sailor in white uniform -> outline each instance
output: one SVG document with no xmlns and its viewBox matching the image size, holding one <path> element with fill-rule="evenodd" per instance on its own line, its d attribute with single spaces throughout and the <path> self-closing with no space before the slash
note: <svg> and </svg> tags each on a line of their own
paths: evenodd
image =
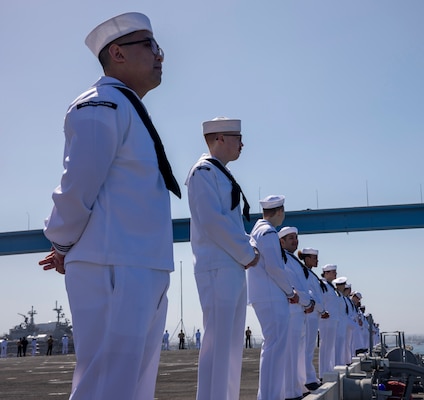
<svg viewBox="0 0 424 400">
<path fill-rule="evenodd" d="M 374 323 L 374 337 L 373 341 L 374 345 L 375 346 L 379 344 L 380 344 L 380 334 L 379 323 Z"/>
<path fill-rule="evenodd" d="M 61 342 L 62 340 L 62 353 L 63 355 L 68 354 L 68 350 L 69 340 L 68 336 L 65 333 L 62 337 Z"/>
<path fill-rule="evenodd" d="M 305 353 L 306 325 L 306 314 L 313 313 L 315 303 L 308 286 L 307 279 L 309 275 L 309 271 L 297 258 L 294 254 L 298 246 L 298 231 L 296 227 L 287 227 L 282 228 L 278 233 L 282 250 L 282 256 L 285 264 L 285 268 L 289 273 L 291 280 L 299 296 L 299 304 L 289 304 L 289 316 L 287 344 L 284 353 L 285 366 L 283 372 L 285 376 L 284 397 L 287 400 L 297 399 L 306 393 L 305 387 L 306 379 Z"/>
<path fill-rule="evenodd" d="M 340 317 L 336 336 L 336 342 L 335 365 L 345 365 L 350 363 L 350 361 L 346 354 L 347 342 L 347 333 L 349 322 L 349 306 L 345 297 L 344 294 L 345 285 L 347 281 L 347 277 L 337 277 L 332 283 L 336 288 L 339 294 L 339 301 L 340 305 L 339 314 Z"/>
<path fill-rule="evenodd" d="M 167 329 L 163 335 L 162 342 L 162 349 L 168 351 L 169 349 L 169 334 Z"/>
<path fill-rule="evenodd" d="M 349 365 L 352 361 L 352 347 L 353 333 L 356 327 L 356 310 L 354 305 L 350 297 L 351 291 L 351 283 L 346 283 L 344 291 L 344 295 L 348 306 L 348 322 L 346 334 L 346 346 L 345 351 L 347 363 Z"/>
<path fill-rule="evenodd" d="M 333 371 L 335 364 L 335 352 L 336 338 L 340 314 L 340 295 L 331 283 L 337 277 L 337 265 L 333 264 L 326 264 L 322 269 L 322 279 L 327 289 L 323 295 L 324 308 L 329 312 L 330 316 L 328 319 L 319 319 L 319 335 L 320 339 L 319 356 L 319 376 L 321 380 L 324 374 Z"/>
<path fill-rule="evenodd" d="M 196 349 L 200 350 L 201 344 L 201 334 L 199 329 L 198 329 L 195 334 L 196 342 Z"/>
<path fill-rule="evenodd" d="M 37 339 L 34 337 L 33 336 L 31 343 L 31 352 L 32 356 L 35 356 L 36 355 L 37 345 Z"/>
<path fill-rule="evenodd" d="M 247 271 L 248 293 L 248 303 L 252 305 L 261 326 L 263 339 L 260 361 L 258 400 L 280 400 L 285 398 L 284 389 L 285 384 L 284 377 L 284 353 L 288 336 L 289 302 L 298 303 L 299 297 L 294 288 L 284 264 L 277 232 L 275 228 L 282 224 L 285 216 L 284 207 L 285 196 L 280 195 L 271 195 L 260 201 L 263 212 L 263 218 L 258 220 L 251 231 L 252 243 L 259 249 L 260 257 L 258 264 L 255 268 L 251 268 Z"/>
<path fill-rule="evenodd" d="M 362 298 L 362 294 L 358 291 L 354 291 L 351 296 L 351 299 L 355 307 L 356 313 L 355 319 L 356 325 L 353 333 L 352 342 L 352 354 L 356 356 L 360 352 L 362 351 L 363 347 L 363 333 L 364 317 L 360 309 L 360 302 Z"/>
<path fill-rule="evenodd" d="M 173 237 L 169 190 L 181 197 L 180 192 L 156 132 L 141 101 L 145 94 L 161 83 L 163 53 L 154 38 L 149 18 L 141 13 L 126 13 L 107 20 L 91 31 L 85 42 L 101 63 L 105 75 L 70 105 L 65 120 L 64 172 L 59 186 L 53 193 L 54 208 L 46 221 L 44 233 L 52 243 L 54 251 L 39 263 L 46 269 L 54 269 L 65 274 L 66 287 L 73 319 L 73 333 L 77 362 L 73 379 L 71 400 L 153 399 L 161 345 L 167 310 L 167 293 L 173 264 Z"/>
<path fill-rule="evenodd" d="M 308 286 L 315 301 L 315 307 L 314 312 L 306 314 L 305 360 L 306 374 L 306 388 L 312 391 L 317 389 L 320 385 L 320 384 L 314 364 L 314 360 L 315 348 L 317 347 L 318 327 L 319 319 L 321 318 L 325 319 L 330 317 L 329 313 L 325 310 L 323 302 L 323 295 L 328 289 L 318 276 L 317 276 L 313 270 L 318 264 L 318 250 L 311 248 L 304 248 L 298 251 L 298 258 L 303 261 L 305 266 L 309 269 L 309 274 L 307 280 Z"/>
<path fill-rule="evenodd" d="M 221 117 L 203 123 L 203 133 L 210 153 L 202 155 L 191 169 L 186 182 L 191 216 L 191 243 L 194 259 L 194 272 L 203 315 L 204 333 L 199 355 L 197 400 L 233 400 L 239 398 L 243 344 L 246 309 L 246 282 L 245 269 L 255 265 L 259 258 L 257 250 L 250 245 L 250 237 L 245 232 L 240 203 L 240 194 L 244 201 L 244 216 L 248 218 L 247 202 L 239 186 L 226 166 L 228 162 L 238 159 L 243 146 L 240 120 Z M 225 331 L 225 339 L 221 338 Z"/>
<path fill-rule="evenodd" d="M 362 314 L 362 319 L 363 323 L 361 332 L 362 336 L 362 353 L 366 353 L 369 351 L 370 341 L 370 327 L 368 319 L 368 314 L 365 314 L 365 310 L 366 306 L 361 303 L 361 306 L 359 307 L 360 311 Z"/>
<path fill-rule="evenodd" d="M 5 337 L 1 342 L 1 358 L 7 358 L 7 349 L 8 341 Z"/>
</svg>

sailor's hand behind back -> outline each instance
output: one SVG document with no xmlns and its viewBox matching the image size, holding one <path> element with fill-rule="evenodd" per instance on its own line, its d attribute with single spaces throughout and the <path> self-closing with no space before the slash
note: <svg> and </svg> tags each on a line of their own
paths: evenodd
<svg viewBox="0 0 424 400">
<path fill-rule="evenodd" d="M 255 255 L 254 259 L 248 264 L 245 267 L 245 269 L 247 269 L 254 266 L 258 263 L 260 256 L 259 250 L 255 247 L 253 247 Z"/>
<path fill-rule="evenodd" d="M 53 250 L 52 252 L 43 259 L 39 261 L 39 265 L 43 266 L 43 270 L 57 269 L 56 270 L 57 272 L 61 274 L 65 274 L 64 262 L 64 258 L 65 256 L 56 252 L 56 250 Z"/>
</svg>

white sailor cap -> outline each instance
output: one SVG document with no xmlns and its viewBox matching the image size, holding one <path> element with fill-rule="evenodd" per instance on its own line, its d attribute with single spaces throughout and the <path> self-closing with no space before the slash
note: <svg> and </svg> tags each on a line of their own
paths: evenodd
<svg viewBox="0 0 424 400">
<path fill-rule="evenodd" d="M 136 12 L 130 12 L 116 16 L 102 23 L 92 30 L 85 39 L 85 43 L 95 56 L 98 57 L 101 50 L 108 44 L 114 40 L 125 35 L 141 30 L 146 30 L 153 33 L 152 27 L 149 19 L 146 15 Z"/>
<path fill-rule="evenodd" d="M 214 133 L 227 132 L 241 132 L 241 120 L 237 119 L 230 119 L 226 117 L 217 117 L 213 119 L 202 123 L 203 129 L 203 135 Z"/>
<path fill-rule="evenodd" d="M 311 248 L 303 248 L 301 251 L 302 254 L 307 255 L 318 255 L 318 250 Z"/>
<path fill-rule="evenodd" d="M 350 283 L 346 283 L 345 285 L 345 289 L 350 289 L 351 288 L 351 284 Z"/>
<path fill-rule="evenodd" d="M 335 279 L 331 282 L 336 285 L 341 285 L 346 284 L 347 280 L 347 278 L 345 277 L 339 277 Z"/>
<path fill-rule="evenodd" d="M 362 294 L 359 292 L 355 291 L 354 293 L 353 291 L 352 297 L 354 296 L 358 297 L 359 300 L 363 299 L 362 298 Z"/>
<path fill-rule="evenodd" d="M 284 205 L 285 197 L 284 195 L 270 195 L 259 201 L 262 208 L 263 209 L 271 209 L 283 206 Z"/>
<path fill-rule="evenodd" d="M 326 265 L 322 267 L 322 271 L 324 272 L 335 271 L 337 270 L 337 265 L 333 264 L 326 264 Z"/>
<path fill-rule="evenodd" d="M 282 227 L 278 233 L 278 237 L 280 238 L 284 237 L 289 234 L 293 233 L 298 234 L 298 229 L 295 227 Z"/>
</svg>

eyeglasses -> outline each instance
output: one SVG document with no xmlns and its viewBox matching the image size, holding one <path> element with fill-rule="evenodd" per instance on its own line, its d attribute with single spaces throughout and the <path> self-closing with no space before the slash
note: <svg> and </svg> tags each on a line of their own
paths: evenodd
<svg viewBox="0 0 424 400">
<path fill-rule="evenodd" d="M 164 53 L 154 38 L 146 38 L 146 39 L 135 41 L 124 43 L 116 43 L 120 46 L 125 46 L 149 42 L 152 53 L 156 56 L 160 56 L 163 60 L 164 58 Z"/>
<path fill-rule="evenodd" d="M 237 134 L 233 133 L 235 134 L 227 133 L 223 133 L 222 136 L 229 136 L 238 137 L 241 142 L 242 139 L 242 134 Z"/>
</svg>

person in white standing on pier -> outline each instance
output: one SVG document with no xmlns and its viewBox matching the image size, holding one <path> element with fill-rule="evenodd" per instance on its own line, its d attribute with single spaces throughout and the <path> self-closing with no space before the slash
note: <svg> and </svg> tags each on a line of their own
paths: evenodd
<svg viewBox="0 0 424 400">
<path fill-rule="evenodd" d="M 315 302 L 309 289 L 307 279 L 309 276 L 309 271 L 298 258 L 294 254 L 298 246 L 298 229 L 295 227 L 285 226 L 278 233 L 282 250 L 282 256 L 285 264 L 285 268 L 289 274 L 291 280 L 299 296 L 299 303 L 295 304 L 290 304 L 289 309 L 288 334 L 287 343 L 284 353 L 285 366 L 283 372 L 285 375 L 285 384 L 284 391 L 286 400 L 291 400 L 301 398 L 303 394 L 307 392 L 305 388 L 306 378 L 305 354 L 306 336 L 306 315 L 314 312 Z"/>
<path fill-rule="evenodd" d="M 340 315 L 340 296 L 332 282 L 337 277 L 337 265 L 333 264 L 327 264 L 322 267 L 322 279 L 327 289 L 323 294 L 323 301 L 325 309 L 329 312 L 330 316 L 328 319 L 319 319 L 319 335 L 320 339 L 319 356 L 319 376 L 321 380 L 325 373 L 333 371 L 335 365 L 336 339 L 337 332 Z"/>
<path fill-rule="evenodd" d="M 263 340 L 260 358 L 259 384 L 257 400 L 277 400 L 284 399 L 285 376 L 284 369 L 285 364 L 284 357 L 288 334 L 289 311 L 290 303 L 297 303 L 299 299 L 282 258 L 282 253 L 276 228 L 281 225 L 285 217 L 284 203 L 286 198 L 282 195 L 270 195 L 260 201 L 264 217 L 256 222 L 251 232 L 252 245 L 256 245 L 260 253 L 260 257 L 257 267 L 247 270 L 248 294 L 248 304 L 252 305 L 262 329 Z"/>
<path fill-rule="evenodd" d="M 201 334 L 199 329 L 198 328 L 195 334 L 196 342 L 196 349 L 198 349 L 199 350 L 201 346 Z"/>
<path fill-rule="evenodd" d="M 53 193 L 54 208 L 46 222 L 44 232 L 54 249 L 40 264 L 46 269 L 55 269 L 64 275 L 73 321 L 73 335 L 77 362 L 74 373 L 71 400 L 153 400 L 161 346 L 168 304 L 167 295 L 171 272 L 174 268 L 173 255 L 173 238 L 169 190 L 181 198 L 180 188 L 173 175 L 158 134 L 141 101 L 146 94 L 161 83 L 164 54 L 154 38 L 150 19 L 144 14 L 133 12 L 114 17 L 100 24 L 89 33 L 85 42 L 103 67 L 104 75 L 97 82 L 70 105 L 65 120 L 64 172 L 59 186 Z"/>
<path fill-rule="evenodd" d="M 244 203 L 243 214 L 249 220 L 248 204 L 244 194 L 227 167 L 228 163 L 239 158 L 243 146 L 240 120 L 221 117 L 203 123 L 203 134 L 210 154 L 203 154 L 191 169 L 186 182 L 191 215 L 190 234 L 192 250 L 194 258 L 194 272 L 203 315 L 204 332 L 202 345 L 199 354 L 197 400 L 234 400 L 239 398 L 244 331 L 246 311 L 246 282 L 245 269 L 255 265 L 259 257 L 257 250 L 250 245 L 249 237 L 245 232 L 240 204 L 241 195 Z M 222 332 L 226 332 L 226 340 L 220 340 Z"/>
<path fill-rule="evenodd" d="M 317 346 L 318 328 L 320 318 L 326 319 L 331 315 L 324 309 L 323 300 L 323 295 L 327 290 L 325 285 L 312 269 L 318 267 L 318 256 L 319 252 L 317 249 L 309 248 L 304 248 L 298 251 L 298 258 L 303 261 L 305 266 L 309 269 L 309 275 L 307 279 L 309 290 L 313 293 L 313 297 L 315 301 L 315 307 L 314 312 L 306 314 L 306 327 L 305 350 L 306 381 L 305 386 L 307 389 L 312 391 L 318 389 L 320 382 L 318 378 L 314 363 L 315 350 Z"/>
<path fill-rule="evenodd" d="M 37 345 L 37 340 L 34 336 L 31 341 L 31 346 L 32 356 L 35 356 L 36 355 Z"/>
<path fill-rule="evenodd" d="M 68 350 L 69 340 L 68 336 L 65 333 L 62 337 L 62 353 L 63 355 L 68 354 Z"/>
<path fill-rule="evenodd" d="M 1 343 L 1 358 L 7 358 L 7 350 L 8 340 L 5 338 L 4 338 Z"/>
</svg>

